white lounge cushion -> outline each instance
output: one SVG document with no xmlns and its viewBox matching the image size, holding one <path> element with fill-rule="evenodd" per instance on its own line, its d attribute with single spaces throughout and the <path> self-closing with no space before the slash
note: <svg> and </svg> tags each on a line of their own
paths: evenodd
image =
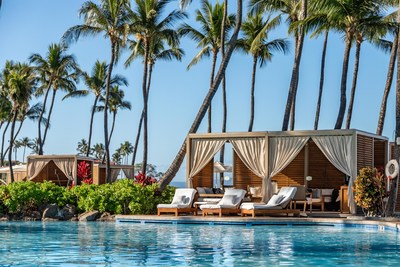
<svg viewBox="0 0 400 267">
<path fill-rule="evenodd" d="M 293 198 L 296 192 L 297 188 L 295 187 L 282 187 L 279 192 L 278 195 L 274 195 L 269 201 L 267 204 L 249 203 L 244 203 L 241 205 L 241 209 L 251 210 L 256 209 L 282 209 L 286 208 L 289 203 Z"/>
<path fill-rule="evenodd" d="M 269 201 L 268 200 L 267 206 L 268 204 L 271 205 L 279 205 L 283 199 L 285 197 L 282 195 L 273 195 Z"/>
<path fill-rule="evenodd" d="M 191 207 L 196 193 L 196 190 L 191 188 L 180 188 L 176 189 L 175 194 L 171 203 L 172 204 L 161 204 L 157 205 L 157 208 L 184 208 Z"/>
<path fill-rule="evenodd" d="M 206 192 L 204 188 L 205 187 L 196 187 L 197 192 L 200 194 L 206 194 Z"/>
<path fill-rule="evenodd" d="M 216 204 L 212 204 L 202 205 L 201 204 L 200 209 L 212 209 L 237 208 L 237 207 L 242 201 L 246 193 L 246 191 L 242 189 L 226 189 L 225 193 L 221 201 Z"/>
<path fill-rule="evenodd" d="M 229 205 L 233 206 L 236 205 L 236 198 L 238 198 L 234 195 L 224 195 L 222 199 L 220 200 L 218 204 L 221 205 Z"/>
<path fill-rule="evenodd" d="M 188 208 L 188 205 L 171 204 L 159 204 L 158 203 L 157 208 Z"/>
</svg>

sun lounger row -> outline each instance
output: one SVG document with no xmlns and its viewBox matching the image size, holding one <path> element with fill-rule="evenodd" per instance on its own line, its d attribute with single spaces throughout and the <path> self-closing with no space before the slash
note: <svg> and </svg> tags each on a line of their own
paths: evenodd
<svg viewBox="0 0 400 267">
<path fill-rule="evenodd" d="M 287 214 L 299 215 L 301 210 L 289 209 L 289 204 L 292 200 L 296 192 L 297 188 L 295 187 L 282 187 L 278 193 L 278 194 L 272 196 L 270 200 L 266 204 L 260 203 L 242 203 L 246 193 L 246 191 L 242 189 L 227 189 L 219 202 L 215 203 L 211 203 L 194 202 L 197 191 L 194 189 L 177 189 L 171 204 L 160 204 L 157 206 L 158 210 L 158 216 L 162 213 L 173 213 L 177 216 L 181 213 L 194 213 L 196 216 L 199 207 L 202 212 L 202 216 L 206 216 L 209 214 L 218 214 L 220 217 L 223 214 L 240 214 L 243 216 L 250 215 L 254 216 L 258 214 Z M 195 207 L 193 207 L 193 203 L 196 203 Z"/>
</svg>

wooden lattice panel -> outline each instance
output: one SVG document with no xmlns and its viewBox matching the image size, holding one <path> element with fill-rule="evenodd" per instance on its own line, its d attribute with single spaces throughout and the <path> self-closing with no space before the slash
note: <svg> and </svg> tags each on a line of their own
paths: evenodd
<svg viewBox="0 0 400 267">
<path fill-rule="evenodd" d="M 192 181 L 193 185 L 193 188 L 200 187 L 207 187 L 212 188 L 213 186 L 213 160 L 211 160 L 198 174 L 194 176 Z"/>
<path fill-rule="evenodd" d="M 372 167 L 374 166 L 373 153 L 374 152 L 373 145 L 373 138 L 371 137 L 361 135 L 357 135 L 357 171 L 364 167 Z"/>
<path fill-rule="evenodd" d="M 277 181 L 278 185 L 279 188 L 284 186 L 295 185 L 304 185 L 304 173 L 305 149 L 303 148 L 292 162 L 283 170 L 272 178 L 272 180 Z"/>
<path fill-rule="evenodd" d="M 261 186 L 262 184 L 262 179 L 249 170 L 243 162 L 235 152 L 233 152 L 233 157 L 234 161 L 233 168 L 234 177 L 233 181 L 233 185 L 235 188 L 247 190 L 247 186 Z"/>
</svg>

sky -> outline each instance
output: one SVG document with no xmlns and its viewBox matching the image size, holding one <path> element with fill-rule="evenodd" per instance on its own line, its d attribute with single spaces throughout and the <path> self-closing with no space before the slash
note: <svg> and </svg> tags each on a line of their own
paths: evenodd
<svg viewBox="0 0 400 267">
<path fill-rule="evenodd" d="M 154 68 L 152 84 L 149 99 L 149 145 L 148 162 L 156 165 L 159 171 L 166 171 L 182 144 L 209 88 L 211 60 L 205 59 L 188 71 L 186 67 L 199 50 L 193 41 L 183 38 L 180 44 L 186 55 L 181 62 L 157 62 Z M 4 66 L 6 59 L 25 62 L 31 54 L 38 53 L 44 56 L 50 44 L 59 42 L 62 35 L 68 28 L 83 23 L 83 19 L 79 18 L 78 11 L 85 0 L 5 0 L 0 11 L 0 69 Z M 257 69 L 254 131 L 279 131 L 281 127 L 291 75 L 294 54 L 293 39 L 288 35 L 286 25 L 282 24 L 278 29 L 271 33 L 270 40 L 277 38 L 286 38 L 290 43 L 290 52 L 286 55 L 276 53 L 273 58 L 263 69 Z M 362 47 L 358 81 L 351 128 L 375 133 L 381 101 L 386 79 L 389 56 L 366 42 Z M 44 150 L 46 154 L 76 154 L 77 143 L 83 138 L 88 139 L 90 110 L 94 100 L 92 96 L 78 99 L 61 100 L 65 93 L 58 93 Z M 304 44 L 296 106 L 296 121 L 295 130 L 308 130 L 313 129 L 318 92 L 323 37 L 311 39 L 307 37 Z M 228 109 L 227 132 L 247 131 L 250 114 L 250 89 L 252 66 L 252 57 L 236 53 L 232 57 L 227 70 L 227 97 Z M 142 108 L 141 80 L 143 69 L 141 60 L 137 60 L 128 68 L 124 68 L 123 63 L 129 54 L 127 50 L 122 55 L 113 73 L 125 76 L 129 82 L 129 86 L 124 88 L 126 99 L 132 103 L 132 111 L 123 110 L 118 113 L 114 134 L 110 145 L 111 153 L 124 141 L 134 142 Z M 341 74 L 344 49 L 342 36 L 332 32 L 328 45 L 324 93 L 322 101 L 319 129 L 332 129 L 336 121 L 339 106 Z M 96 60 L 109 62 L 110 54 L 109 42 L 101 36 L 82 38 L 77 42 L 70 45 L 68 52 L 75 55 L 78 63 L 83 70 L 90 72 Z M 393 141 L 395 126 L 395 87 L 393 86 L 389 97 L 387 114 L 383 134 Z M 222 124 L 222 100 L 220 89 L 213 99 L 213 132 L 221 132 Z M 103 142 L 103 122 L 102 115 L 96 114 L 94 124 L 93 143 Z M 37 124 L 27 121 L 18 137 L 37 138 Z M 196 0 L 188 9 L 189 18 L 185 21 L 197 29 L 198 25 L 194 18 L 194 12 L 199 7 Z M 348 89 L 348 97 L 351 84 L 354 65 L 354 48 L 349 66 Z M 185 164 L 184 162 L 174 181 L 185 181 Z M 179 9 L 179 1 L 175 0 L 168 6 L 168 10 Z M 207 132 L 207 118 L 206 116 L 198 132 Z M 142 160 L 142 148 L 141 143 L 138 148 L 137 163 Z M 229 11 L 234 12 L 236 7 L 236 1 L 231 1 Z M 85 89 L 84 84 L 80 82 L 77 89 Z M 44 100 L 39 98 L 32 100 L 32 104 Z M 22 148 L 18 154 L 18 159 L 22 160 Z M 225 162 L 231 162 L 229 155 Z M 245 7 L 248 1 L 244 1 Z"/>
</svg>

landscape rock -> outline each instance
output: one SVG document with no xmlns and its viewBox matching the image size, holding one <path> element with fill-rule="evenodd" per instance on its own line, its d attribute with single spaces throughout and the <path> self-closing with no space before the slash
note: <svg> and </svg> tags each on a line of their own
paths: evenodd
<svg viewBox="0 0 400 267">
<path fill-rule="evenodd" d="M 59 219 L 53 218 L 43 218 L 42 221 L 45 222 L 59 221 Z"/>
<path fill-rule="evenodd" d="M 84 214 L 79 215 L 79 221 L 95 221 L 98 217 L 100 213 L 98 212 L 100 211 L 94 210 L 96 211 L 91 211 L 83 213 Z"/>
<path fill-rule="evenodd" d="M 104 212 L 100 217 L 98 220 L 99 221 L 108 221 L 112 222 L 115 221 L 115 215 L 111 215 L 110 213 L 106 212 Z"/>
<path fill-rule="evenodd" d="M 68 204 L 62 208 L 60 212 L 60 214 L 63 220 L 71 220 L 76 214 L 76 207 L 73 205 Z"/>
<path fill-rule="evenodd" d="M 0 217 L 0 221 L 9 221 L 10 219 L 11 218 L 7 215 L 3 215 Z"/>
<path fill-rule="evenodd" d="M 49 218 L 59 218 L 58 207 L 58 205 L 56 204 L 49 204 L 44 210 L 43 212 L 42 219 Z"/>
</svg>

